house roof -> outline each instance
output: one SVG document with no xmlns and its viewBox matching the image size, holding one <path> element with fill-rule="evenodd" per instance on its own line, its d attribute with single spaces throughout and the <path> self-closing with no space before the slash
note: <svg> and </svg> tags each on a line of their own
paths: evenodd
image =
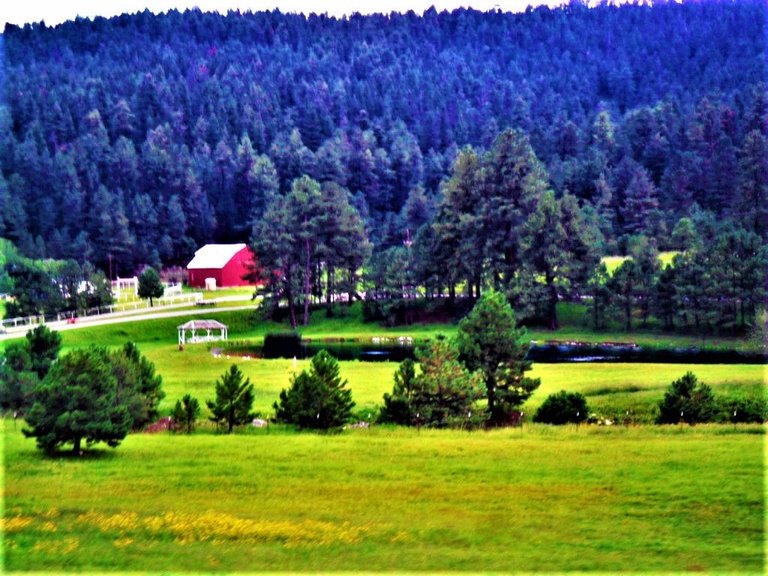
<svg viewBox="0 0 768 576">
<path fill-rule="evenodd" d="M 247 246 L 243 243 L 237 244 L 208 244 L 197 250 L 194 257 L 187 266 L 187 269 L 221 269 L 239 252 Z"/>
<path fill-rule="evenodd" d="M 182 325 L 178 326 L 178 330 L 210 329 L 226 329 L 227 326 L 215 320 L 192 320 Z"/>
</svg>

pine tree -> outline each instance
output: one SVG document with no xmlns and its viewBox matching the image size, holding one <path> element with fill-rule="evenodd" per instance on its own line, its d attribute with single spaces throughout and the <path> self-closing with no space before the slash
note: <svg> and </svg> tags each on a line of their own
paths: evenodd
<svg viewBox="0 0 768 576">
<path fill-rule="evenodd" d="M 24 418 L 30 428 L 23 429 L 24 436 L 36 438 L 37 446 L 49 455 L 55 453 L 61 445 L 71 443 L 73 454 L 80 454 L 83 441 L 88 445 L 104 441 L 109 447 L 116 447 L 125 437 L 130 429 L 131 419 L 128 410 L 119 397 L 116 378 L 112 375 L 103 350 L 93 348 L 71 352 L 57 361 L 45 378 L 34 390 L 34 403 Z"/>
<path fill-rule="evenodd" d="M 626 234 L 642 234 L 650 231 L 650 215 L 658 208 L 657 192 L 647 173 L 644 169 L 638 169 L 633 175 L 625 191 L 624 201 L 621 207 L 624 225 L 623 229 Z"/>
<path fill-rule="evenodd" d="M 697 377 L 691 371 L 671 383 L 662 400 L 659 404 L 659 414 L 657 418 L 657 424 L 676 424 L 680 422 L 691 424 L 710 422 L 715 418 L 717 410 L 717 404 L 711 388 L 707 385 L 698 381 Z"/>
<path fill-rule="evenodd" d="M 232 365 L 216 383 L 216 398 L 212 400 L 207 400 L 206 404 L 211 412 L 210 420 L 217 424 L 226 426 L 226 432 L 230 434 L 235 426 L 245 424 L 253 418 L 252 409 L 254 398 L 254 390 L 249 378 L 243 379 L 244 375 L 236 365 Z"/>
<path fill-rule="evenodd" d="M 194 430 L 196 421 L 200 413 L 200 406 L 198 400 L 189 394 L 185 394 L 181 400 L 177 400 L 173 411 L 172 418 L 176 429 L 182 430 L 190 435 Z"/>
<path fill-rule="evenodd" d="M 497 425 L 505 423 L 512 410 L 522 404 L 539 386 L 540 380 L 527 377 L 523 374 L 530 370 L 533 364 L 524 358 L 531 344 L 525 328 L 517 328 L 515 314 L 502 293 L 490 291 L 484 294 L 466 318 L 460 322 L 457 337 L 457 345 L 461 360 L 469 370 L 480 372 L 487 390 L 488 408 L 488 419 L 491 424 Z"/>
<path fill-rule="evenodd" d="M 291 385 L 289 389 L 283 389 L 280 394 L 279 401 L 274 403 L 277 421 L 292 424 L 300 428 L 326 430 L 340 427 L 350 419 L 351 411 L 355 404 L 351 397 L 351 391 L 347 387 L 347 381 L 341 379 L 338 361 L 325 350 L 321 350 L 312 358 L 310 368 L 291 378 Z"/>
<path fill-rule="evenodd" d="M 754 130 L 745 137 L 739 156 L 739 171 L 738 192 L 735 212 L 745 227 L 759 235 L 764 241 L 768 240 L 768 145 L 765 137 L 761 132 Z"/>
</svg>

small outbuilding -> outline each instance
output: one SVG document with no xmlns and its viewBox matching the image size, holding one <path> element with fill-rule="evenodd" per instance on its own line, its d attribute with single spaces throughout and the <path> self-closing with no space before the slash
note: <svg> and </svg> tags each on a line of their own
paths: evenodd
<svg viewBox="0 0 768 576">
<path fill-rule="evenodd" d="M 193 343 L 219 341 L 226 341 L 228 327 L 225 325 L 215 320 L 192 320 L 182 325 L 178 326 L 178 337 L 180 350 L 187 343 Z"/>
<path fill-rule="evenodd" d="M 253 272 L 255 265 L 255 255 L 247 245 L 243 243 L 237 244 L 208 244 L 196 251 L 194 257 L 187 266 L 189 286 L 210 289 L 254 285 L 251 281 L 243 278 L 248 274 Z"/>
</svg>

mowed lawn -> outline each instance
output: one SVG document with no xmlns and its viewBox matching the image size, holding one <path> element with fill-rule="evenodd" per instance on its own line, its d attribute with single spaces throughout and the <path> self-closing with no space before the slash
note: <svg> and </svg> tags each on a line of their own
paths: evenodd
<svg viewBox="0 0 768 576">
<path fill-rule="evenodd" d="M 81 458 L 44 459 L 9 419 L 5 421 L 5 571 L 57 572 L 97 571 L 185 573 L 196 572 L 468 571 L 556 572 L 561 571 L 718 571 L 764 573 L 764 430 L 761 426 L 561 428 L 535 426 L 491 432 L 393 430 L 382 427 L 333 435 L 297 434 L 261 430 L 233 436 L 130 435 L 120 447 Z"/>
</svg>

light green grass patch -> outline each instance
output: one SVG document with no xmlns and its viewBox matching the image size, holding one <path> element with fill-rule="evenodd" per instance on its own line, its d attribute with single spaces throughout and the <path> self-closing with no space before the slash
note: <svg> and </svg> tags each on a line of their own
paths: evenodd
<svg viewBox="0 0 768 576">
<path fill-rule="evenodd" d="M 611 274 L 626 260 L 630 258 L 629 256 L 605 256 L 600 260 L 604 263 L 609 274 Z M 671 264 L 675 256 L 681 252 L 678 251 L 665 251 L 659 253 L 658 258 L 662 267 L 663 268 Z"/>
<path fill-rule="evenodd" d="M 5 423 L 6 465 L 5 568 L 10 571 L 69 572 L 95 571 L 146 572 L 372 571 L 656 572 L 712 571 L 761 572 L 764 566 L 763 436 L 761 427 L 685 427 L 612 429 L 526 426 L 522 429 L 483 432 L 371 429 L 331 435 L 254 432 L 246 435 L 132 435 L 117 449 L 82 458 L 43 459 L 9 422 Z"/>
<path fill-rule="evenodd" d="M 670 383 L 690 371 L 697 375 L 698 380 L 711 386 L 716 395 L 728 397 L 739 396 L 751 396 L 768 398 L 766 388 L 766 365 L 668 364 L 640 363 L 578 363 L 548 364 L 535 364 L 530 374 L 541 379 L 541 386 L 522 408 L 531 416 L 548 395 L 563 390 L 585 394 L 591 411 L 603 416 L 622 419 L 629 413 L 633 421 L 649 423 L 654 420 L 658 405 Z"/>
</svg>

